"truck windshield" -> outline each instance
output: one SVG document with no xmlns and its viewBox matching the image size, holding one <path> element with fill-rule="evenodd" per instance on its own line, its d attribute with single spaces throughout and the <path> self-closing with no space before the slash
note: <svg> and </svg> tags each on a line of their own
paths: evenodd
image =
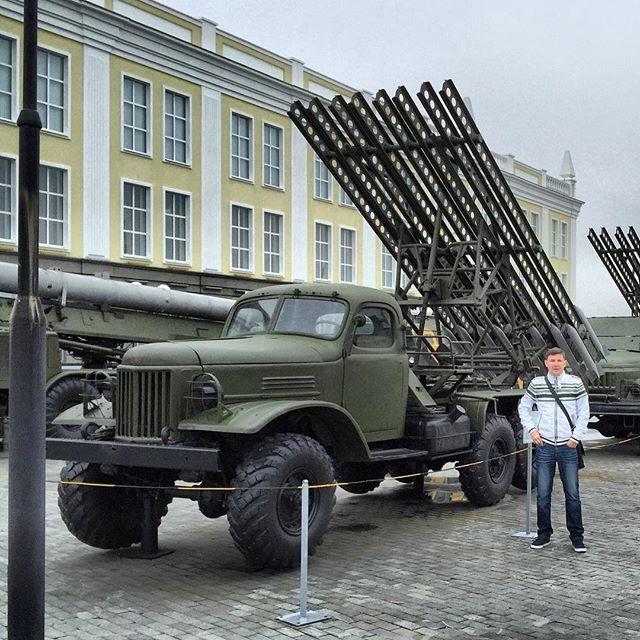
<svg viewBox="0 0 640 640">
<path fill-rule="evenodd" d="M 278 301 L 278 298 L 266 298 L 249 302 L 238 307 L 230 324 L 226 334 L 228 336 L 235 336 L 265 333 L 270 325 L 272 317 Z"/>
<path fill-rule="evenodd" d="M 289 298 L 284 301 L 274 328 L 274 332 L 305 334 L 318 337 L 333 338 L 337 336 L 341 330 L 346 310 L 345 304 L 339 301 L 313 298 Z"/>
<path fill-rule="evenodd" d="M 335 337 L 340 333 L 346 313 L 346 305 L 341 301 L 313 298 L 285 298 L 274 324 L 273 317 L 277 306 L 278 298 L 261 299 L 248 302 L 238 307 L 230 323 L 226 336 L 254 335 L 267 332 L 304 334 L 316 337 L 331 339 Z"/>
</svg>

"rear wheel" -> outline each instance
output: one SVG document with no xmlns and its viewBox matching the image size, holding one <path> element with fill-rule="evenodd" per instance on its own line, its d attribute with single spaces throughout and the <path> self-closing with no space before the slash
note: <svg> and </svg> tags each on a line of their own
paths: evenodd
<svg viewBox="0 0 640 640">
<path fill-rule="evenodd" d="M 528 452 L 525 450 L 515 455 L 515 466 L 512 481 L 512 485 L 517 488 L 523 490 L 527 490 L 527 480 Z M 508 417 L 513 431 L 516 445 L 516 450 L 520 450 L 527 447 L 523 441 L 524 431 L 517 410 Z M 535 447 L 532 447 L 532 460 L 533 464 L 531 478 L 532 488 L 536 483 L 535 454 L 536 454 Z"/>
<path fill-rule="evenodd" d="M 468 500 L 477 506 L 488 506 L 499 502 L 505 495 L 512 481 L 515 464 L 513 452 L 515 451 L 515 438 L 510 424 L 507 418 L 489 413 L 483 430 L 475 443 L 473 452 L 461 461 L 460 476 L 461 487 Z"/>
<path fill-rule="evenodd" d="M 627 438 L 632 432 L 632 428 L 628 426 L 625 426 L 622 418 L 617 416 L 604 416 L 606 417 L 601 417 L 595 425 L 596 429 L 605 437 Z"/>
<path fill-rule="evenodd" d="M 114 477 L 100 472 L 100 465 L 78 462 L 68 462 L 62 470 L 60 476 L 62 482 L 58 485 L 58 503 L 62 519 L 70 532 L 79 540 L 87 545 L 103 549 L 116 549 L 130 546 L 141 542 L 144 512 L 142 493 L 134 489 L 123 489 L 104 486 L 115 483 Z M 157 498 L 157 526 L 168 510 L 169 499 L 161 492 Z"/>
<path fill-rule="evenodd" d="M 267 437 L 247 454 L 237 468 L 228 502 L 228 518 L 231 536 L 248 563 L 257 568 L 283 569 L 298 565 L 300 557 L 301 513 L 301 486 L 304 479 L 308 480 L 310 485 L 331 485 L 325 488 L 309 489 L 309 512 L 308 551 L 311 556 L 322 541 L 328 526 L 335 499 L 334 473 L 331 460 L 323 447 L 314 439 L 301 434 L 285 433 Z"/>
</svg>

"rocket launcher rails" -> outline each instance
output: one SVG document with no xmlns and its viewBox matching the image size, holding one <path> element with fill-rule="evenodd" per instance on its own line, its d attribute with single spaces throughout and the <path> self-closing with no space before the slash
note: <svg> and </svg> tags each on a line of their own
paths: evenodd
<svg viewBox="0 0 640 640">
<path fill-rule="evenodd" d="M 401 85 L 393 96 L 381 89 L 370 103 L 360 92 L 348 100 L 339 95 L 329 103 L 316 97 L 306 106 L 299 101 L 292 104 L 289 116 L 405 273 L 405 283 L 398 275 L 396 292 L 417 345 L 413 357 L 413 370 L 438 388 L 460 384 L 463 380 L 479 378 L 494 384 L 513 384 L 517 377 L 532 373 L 541 366 L 545 350 L 554 344 L 564 349 L 573 372 L 588 380 L 596 380 L 602 371 L 603 348 L 584 315 L 573 304 L 529 224 L 452 81 L 446 81 L 439 93 L 426 81 L 415 98 Z M 424 336 L 431 316 L 435 321 L 437 338 Z"/>
</svg>

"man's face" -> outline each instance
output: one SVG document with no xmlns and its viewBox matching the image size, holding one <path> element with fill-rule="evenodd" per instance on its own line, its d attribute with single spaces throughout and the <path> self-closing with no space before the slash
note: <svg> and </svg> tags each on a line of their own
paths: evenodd
<svg viewBox="0 0 640 640">
<path fill-rule="evenodd" d="M 551 375 L 555 376 L 559 376 L 563 373 L 567 363 L 565 358 L 563 354 L 555 354 L 549 356 L 545 361 L 545 365 Z"/>
</svg>

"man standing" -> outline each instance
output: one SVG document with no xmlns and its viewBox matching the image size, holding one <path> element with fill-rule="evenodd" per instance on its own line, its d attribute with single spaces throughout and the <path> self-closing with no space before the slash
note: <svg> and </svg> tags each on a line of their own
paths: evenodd
<svg viewBox="0 0 640 640">
<path fill-rule="evenodd" d="M 536 377 L 532 380 L 519 404 L 519 413 L 523 428 L 528 430 L 536 447 L 537 495 L 537 537 L 531 544 L 531 549 L 541 549 L 549 544 L 553 531 L 551 523 L 551 497 L 556 464 L 559 470 L 565 496 L 566 524 L 574 550 L 579 553 L 587 552 L 583 539 L 583 528 L 578 478 L 578 453 L 576 447 L 587 431 L 590 414 L 587 392 L 580 378 L 565 373 L 566 361 L 564 352 L 558 348 L 548 349 L 545 361 L 548 375 Z M 558 401 L 562 402 L 571 419 L 570 423 Z M 537 405 L 538 413 L 535 425 L 532 410 Z"/>
</svg>

